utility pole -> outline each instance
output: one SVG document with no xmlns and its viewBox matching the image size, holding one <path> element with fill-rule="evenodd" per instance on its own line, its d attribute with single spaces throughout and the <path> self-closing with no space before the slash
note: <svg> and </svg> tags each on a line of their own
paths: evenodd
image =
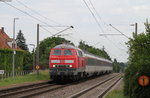
<svg viewBox="0 0 150 98">
<path fill-rule="evenodd" d="M 137 37 L 137 28 L 138 30 L 137 25 L 139 24 L 135 23 L 135 34 Z"/>
<path fill-rule="evenodd" d="M 16 44 L 15 39 L 15 21 L 20 18 L 14 18 L 13 21 L 13 40 L 12 45 L 13 51 L 13 55 L 12 68 L 12 75 L 14 79 L 15 73 L 15 55 L 16 53 L 15 48 Z"/>
<path fill-rule="evenodd" d="M 131 26 L 135 26 L 135 33 L 134 31 L 136 37 L 137 35 L 138 24 L 136 23 L 134 24 L 129 25 Z"/>
<path fill-rule="evenodd" d="M 37 24 L 37 45 L 36 58 L 36 63 L 37 75 L 39 75 L 39 24 Z"/>
</svg>

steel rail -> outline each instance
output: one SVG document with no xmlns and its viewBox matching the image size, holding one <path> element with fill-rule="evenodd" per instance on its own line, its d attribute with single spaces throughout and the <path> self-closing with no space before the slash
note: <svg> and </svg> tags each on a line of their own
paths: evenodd
<svg viewBox="0 0 150 98">
<path fill-rule="evenodd" d="M 68 97 L 66 98 L 77 98 L 84 94 L 85 94 L 90 91 L 101 85 L 110 80 L 120 75 L 116 75 L 116 76 L 111 77 L 99 83 L 98 83 L 95 85 L 83 90 L 75 94 Z M 99 94 L 98 98 L 100 98 L 101 98 L 102 94 L 101 97 Z M 103 93 L 104 96 L 105 93 L 107 92 Z M 120 78 L 119 77 L 119 79 L 120 79 Z M 100 96 L 100 97 L 99 97 L 99 96 Z"/>
<path fill-rule="evenodd" d="M 107 94 L 107 91 L 108 93 L 111 89 L 111 88 L 115 86 L 121 79 L 121 77 L 118 79 L 111 85 L 99 95 L 95 98 L 100 98 L 105 97 L 103 96 Z"/>
<path fill-rule="evenodd" d="M 17 86 L 8 88 L 4 88 L 0 89 L 0 96 L 2 93 L 14 91 L 15 90 L 22 89 L 30 87 L 39 85 L 46 84 L 49 82 L 50 83 L 52 83 L 52 81 L 48 81 L 44 82 L 36 83 L 30 84 L 26 84 L 21 86 Z"/>
</svg>

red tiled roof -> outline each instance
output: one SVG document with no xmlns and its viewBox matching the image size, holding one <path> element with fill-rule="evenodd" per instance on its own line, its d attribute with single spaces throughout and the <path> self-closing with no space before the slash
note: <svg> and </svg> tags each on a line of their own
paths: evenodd
<svg viewBox="0 0 150 98">
<path fill-rule="evenodd" d="M 10 48 L 11 50 L 11 47 L 7 44 L 8 40 L 12 40 L 11 39 L 4 31 L 3 29 L 4 28 L 0 29 L 0 48 Z"/>
<path fill-rule="evenodd" d="M 8 41 L 9 42 L 13 40 L 4 32 L 4 28 L 2 27 L 0 30 L 0 48 L 4 48 L 13 49 L 8 45 Z M 17 49 L 20 50 L 22 50 L 18 47 L 17 45 Z"/>
</svg>

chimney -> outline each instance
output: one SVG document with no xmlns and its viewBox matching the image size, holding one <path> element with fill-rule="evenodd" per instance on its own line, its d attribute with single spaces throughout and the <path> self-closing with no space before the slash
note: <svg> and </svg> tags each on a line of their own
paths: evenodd
<svg viewBox="0 0 150 98">
<path fill-rule="evenodd" d="M 4 33 L 4 27 L 2 27 L 1 30 L 2 33 Z"/>
</svg>

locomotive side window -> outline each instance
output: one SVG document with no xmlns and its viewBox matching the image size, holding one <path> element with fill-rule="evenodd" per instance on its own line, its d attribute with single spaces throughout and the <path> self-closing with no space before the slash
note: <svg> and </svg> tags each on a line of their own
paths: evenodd
<svg viewBox="0 0 150 98">
<path fill-rule="evenodd" d="M 72 51 L 70 50 L 64 50 L 64 55 L 72 55 Z"/>
<path fill-rule="evenodd" d="M 83 56 L 82 52 L 78 50 L 78 55 L 82 57 Z"/>
<path fill-rule="evenodd" d="M 61 55 L 61 52 L 63 51 L 59 50 L 54 50 L 53 54 L 51 55 Z"/>
</svg>

